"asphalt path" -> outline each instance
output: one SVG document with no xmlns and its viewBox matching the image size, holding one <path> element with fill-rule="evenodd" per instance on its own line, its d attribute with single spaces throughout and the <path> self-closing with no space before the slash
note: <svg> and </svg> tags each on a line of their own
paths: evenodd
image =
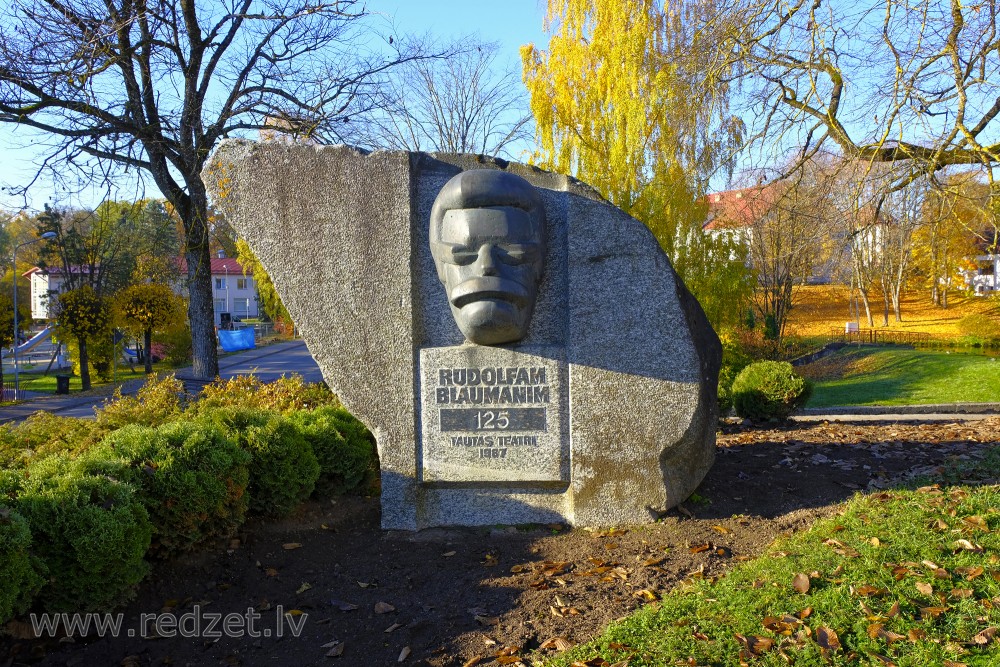
<svg viewBox="0 0 1000 667">
<path fill-rule="evenodd" d="M 219 357 L 220 377 L 227 379 L 238 376 L 253 374 L 265 382 L 271 382 L 285 375 L 299 374 L 307 382 L 317 382 L 322 380 L 322 375 L 303 340 L 296 340 L 276 343 L 263 347 Z M 0 423 L 21 420 L 40 409 L 61 416 L 90 418 L 94 417 L 94 408 L 100 406 L 107 396 L 49 396 L 38 398 L 12 406 L 0 408 Z M 141 380 L 127 383 L 121 387 L 124 395 L 133 395 L 142 384 Z M 191 378 L 191 368 L 182 368 L 175 373 L 181 379 Z"/>
</svg>

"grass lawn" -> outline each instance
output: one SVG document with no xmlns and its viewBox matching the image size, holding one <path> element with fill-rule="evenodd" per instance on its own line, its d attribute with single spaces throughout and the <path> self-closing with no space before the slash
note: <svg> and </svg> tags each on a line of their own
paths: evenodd
<svg viewBox="0 0 1000 667">
<path fill-rule="evenodd" d="M 56 389 L 56 371 L 52 371 L 47 375 L 38 375 L 22 372 L 19 379 L 19 386 L 21 390 L 54 393 Z M 136 364 L 134 373 L 128 366 L 118 367 L 117 381 L 122 382 L 145 377 L 143 364 Z M 70 393 L 82 392 L 81 380 L 79 376 L 73 374 L 70 378 Z M 153 364 L 153 373 L 175 370 L 161 363 Z M 111 383 L 101 381 L 93 372 L 91 376 L 92 387 L 96 388 Z"/>
<path fill-rule="evenodd" d="M 812 378 L 816 389 L 807 407 L 824 407 L 850 405 L 897 405 L 966 402 L 1000 402 L 1000 359 L 981 355 L 940 351 L 928 351 L 897 348 L 848 348 L 797 370 Z"/>
<path fill-rule="evenodd" d="M 1000 488 L 994 482 L 1000 471 L 1000 449 L 994 448 L 987 459 L 958 473 L 965 485 L 949 487 L 928 486 L 917 489 L 859 495 L 845 505 L 843 514 L 773 545 L 769 554 L 740 566 L 717 581 L 696 580 L 610 627 L 597 640 L 559 656 L 550 665 L 706 666 L 803 666 L 990 667 L 1000 664 Z"/>
</svg>

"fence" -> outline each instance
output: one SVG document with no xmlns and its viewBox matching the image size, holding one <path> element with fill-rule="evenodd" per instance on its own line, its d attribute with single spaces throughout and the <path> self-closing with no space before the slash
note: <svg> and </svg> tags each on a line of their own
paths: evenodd
<svg viewBox="0 0 1000 667">
<path fill-rule="evenodd" d="M 896 344 L 909 344 L 914 345 L 928 342 L 931 338 L 929 333 L 877 329 L 863 329 L 847 332 L 842 329 L 832 329 L 830 334 L 831 338 L 847 343 Z"/>
</svg>

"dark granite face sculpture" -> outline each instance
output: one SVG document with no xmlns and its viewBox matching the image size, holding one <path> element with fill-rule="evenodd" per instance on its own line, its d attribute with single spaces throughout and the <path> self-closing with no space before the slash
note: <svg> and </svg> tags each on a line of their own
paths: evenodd
<svg viewBox="0 0 1000 667">
<path fill-rule="evenodd" d="M 519 341 L 526 335 L 533 310 L 542 273 L 545 247 L 545 216 L 540 196 L 531 184 L 516 175 L 496 170 L 469 170 L 456 175 L 442 188 L 432 207 L 430 222 L 430 245 L 439 277 L 445 287 L 453 315 L 459 328 L 469 341 L 482 345 L 494 345 Z"/>
</svg>

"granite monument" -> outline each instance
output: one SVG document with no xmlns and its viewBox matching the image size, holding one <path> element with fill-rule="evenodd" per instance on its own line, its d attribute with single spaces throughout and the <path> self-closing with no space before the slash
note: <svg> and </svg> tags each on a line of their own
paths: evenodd
<svg viewBox="0 0 1000 667">
<path fill-rule="evenodd" d="M 382 525 L 388 529 L 418 529 L 431 526 L 568 522 L 575 525 L 605 526 L 649 522 L 690 495 L 708 471 L 714 457 L 719 340 L 646 227 L 602 200 L 591 188 L 571 178 L 481 156 L 395 152 L 366 153 L 352 148 L 227 141 L 219 147 L 202 176 L 218 205 L 261 260 L 334 392 L 376 435 L 382 476 Z"/>
</svg>

